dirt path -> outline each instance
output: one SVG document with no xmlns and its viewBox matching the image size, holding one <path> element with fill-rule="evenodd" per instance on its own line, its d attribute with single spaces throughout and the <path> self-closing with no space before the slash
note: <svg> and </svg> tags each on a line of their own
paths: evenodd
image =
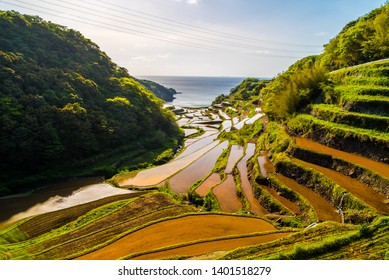
<svg viewBox="0 0 389 280">
<path fill-rule="evenodd" d="M 116 259 L 134 253 L 138 253 L 151 250 L 188 242 L 225 236 L 247 234 L 257 232 L 264 232 L 277 230 L 274 226 L 265 220 L 246 217 L 223 215 L 194 215 L 161 222 L 153 224 L 130 234 L 96 251 L 83 256 L 77 259 Z"/>
<path fill-rule="evenodd" d="M 284 233 L 272 233 L 264 235 L 258 236 L 237 238 L 214 241 L 208 241 L 195 244 L 172 249 L 154 253 L 145 254 L 131 259 L 138 260 L 156 260 L 161 259 L 172 258 L 178 256 L 188 256 L 208 255 L 211 253 L 218 251 L 227 251 L 242 247 L 264 243 L 272 241 L 286 236 L 292 234 L 283 232 Z M 197 259 L 201 259 L 201 256 L 200 257 Z"/>
<path fill-rule="evenodd" d="M 388 178 L 389 178 L 389 165 L 381 162 L 374 161 L 365 157 L 349 153 L 329 147 L 301 137 L 296 137 L 296 146 L 302 148 L 311 150 L 319 153 L 323 153 L 328 154 L 365 167 Z"/>
<path fill-rule="evenodd" d="M 316 213 L 317 217 L 320 221 L 332 220 L 333 221 L 341 222 L 340 215 L 337 213 L 335 208 L 328 202 L 318 194 L 310 189 L 299 184 L 293 180 L 278 173 L 274 175 L 283 183 L 293 190 L 306 198 Z"/>
<path fill-rule="evenodd" d="M 370 188 L 366 185 L 360 182 L 333 170 L 316 165 L 296 159 L 292 159 L 292 161 L 305 166 L 309 167 L 318 171 L 323 174 L 331 180 L 342 187 L 361 200 L 375 209 L 382 214 L 389 214 L 389 206 L 385 202 L 386 199 L 384 195 L 376 192 Z"/>
</svg>

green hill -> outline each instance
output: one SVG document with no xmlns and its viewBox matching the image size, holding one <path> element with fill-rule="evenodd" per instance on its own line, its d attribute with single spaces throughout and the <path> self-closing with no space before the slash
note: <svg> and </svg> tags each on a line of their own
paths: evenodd
<svg viewBox="0 0 389 280">
<path fill-rule="evenodd" d="M 1 177 L 0 193 L 6 193 L 18 186 L 47 180 L 53 178 L 91 174 L 113 175 L 123 166 L 134 165 L 152 160 L 155 155 L 146 154 L 153 150 L 157 154 L 176 145 L 181 134 L 170 112 L 161 109 L 162 101 L 130 76 L 125 69 L 118 66 L 95 44 L 76 31 L 62 26 L 47 22 L 38 17 L 23 15 L 13 12 L 0 12 L 0 124 L 1 130 L 0 137 Z M 128 158 L 123 158 L 123 152 L 127 154 Z"/>
</svg>

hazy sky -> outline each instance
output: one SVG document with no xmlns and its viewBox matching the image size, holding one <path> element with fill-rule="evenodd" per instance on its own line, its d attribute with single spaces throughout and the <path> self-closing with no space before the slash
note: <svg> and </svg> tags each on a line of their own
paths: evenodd
<svg viewBox="0 0 389 280">
<path fill-rule="evenodd" d="M 285 70 L 297 60 L 308 55 L 320 53 L 326 43 L 340 32 L 344 25 L 357 18 L 384 4 L 386 0 L 126 0 L 22 0 L 0 0 L 0 10 L 16 10 L 22 13 L 38 15 L 44 19 L 78 30 L 86 37 L 98 44 L 116 63 L 128 69 L 131 75 L 183 75 L 206 76 L 272 77 Z"/>
</svg>

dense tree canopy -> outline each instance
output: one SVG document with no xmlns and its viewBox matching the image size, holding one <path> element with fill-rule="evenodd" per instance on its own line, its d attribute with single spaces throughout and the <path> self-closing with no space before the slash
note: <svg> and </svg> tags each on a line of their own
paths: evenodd
<svg viewBox="0 0 389 280">
<path fill-rule="evenodd" d="M 77 31 L 44 21 L 38 17 L 22 15 L 15 12 L 0 12 L 0 137 L 1 179 L 2 183 L 22 170 L 27 175 L 53 168 L 66 162 L 76 165 L 78 161 L 125 146 L 130 150 L 162 146 L 168 143 L 173 146 L 180 133 L 171 113 L 161 108 L 162 101 L 136 81 L 123 69 L 114 64 L 98 46 L 84 37 Z"/>
<path fill-rule="evenodd" d="M 372 61 L 389 57 L 389 3 L 383 6 L 362 17 L 355 21 L 351 22 L 344 27 L 342 31 L 325 46 L 325 50 L 322 58 L 323 64 L 331 70 L 335 70 L 341 68 L 355 65 L 366 62 Z"/>
</svg>

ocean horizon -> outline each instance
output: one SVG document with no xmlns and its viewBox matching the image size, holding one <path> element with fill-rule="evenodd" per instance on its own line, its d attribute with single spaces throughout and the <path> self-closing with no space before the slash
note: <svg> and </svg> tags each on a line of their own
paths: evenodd
<svg viewBox="0 0 389 280">
<path fill-rule="evenodd" d="M 183 107 L 201 107 L 210 106 L 217 96 L 223 94 L 228 95 L 232 89 L 239 85 L 246 77 L 241 77 L 203 76 L 205 77 L 197 76 L 159 76 L 140 76 L 137 78 L 154 81 L 168 88 L 174 88 L 179 94 L 174 95 L 175 99 L 171 102 L 166 103 Z M 267 78 L 257 78 L 260 79 L 269 79 Z"/>
</svg>

